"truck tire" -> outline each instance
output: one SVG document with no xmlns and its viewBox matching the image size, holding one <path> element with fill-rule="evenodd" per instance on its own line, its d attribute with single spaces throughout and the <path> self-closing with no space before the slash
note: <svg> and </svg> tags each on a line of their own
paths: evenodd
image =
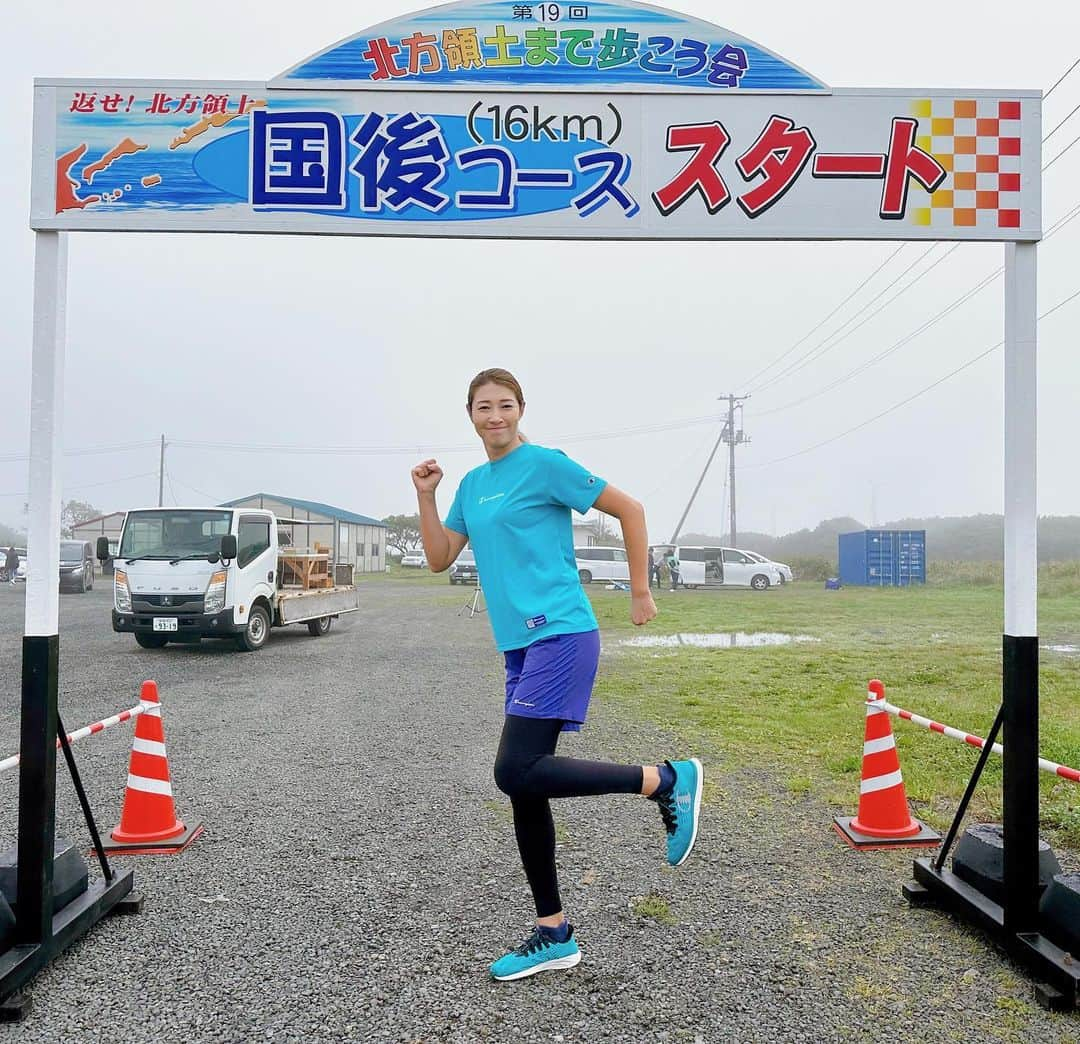
<svg viewBox="0 0 1080 1044">
<path fill-rule="evenodd" d="M 330 616 L 325 616 L 314 620 L 308 621 L 307 626 L 310 634 L 314 637 L 321 637 L 329 633 L 334 619 Z"/>
<path fill-rule="evenodd" d="M 770 585 L 768 577 L 763 574 L 756 574 L 751 581 L 751 587 L 757 591 L 763 591 L 768 589 Z"/>
<path fill-rule="evenodd" d="M 252 607 L 249 613 L 246 627 L 236 638 L 237 649 L 242 652 L 258 651 L 267 642 L 270 632 L 270 620 L 269 615 L 264 607 L 257 605 Z"/>
<path fill-rule="evenodd" d="M 578 572 L 579 579 L 581 583 L 586 584 L 591 583 L 592 579 L 592 575 L 590 571 L 586 569 L 579 569 Z"/>
<path fill-rule="evenodd" d="M 139 646 L 146 649 L 159 649 L 164 647 L 168 643 L 168 638 L 162 635 L 136 632 L 135 637 L 136 641 Z"/>
</svg>

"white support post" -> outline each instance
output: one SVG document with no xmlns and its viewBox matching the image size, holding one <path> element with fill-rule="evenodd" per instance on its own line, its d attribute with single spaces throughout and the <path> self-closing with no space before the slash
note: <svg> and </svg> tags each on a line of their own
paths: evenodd
<svg viewBox="0 0 1080 1044">
<path fill-rule="evenodd" d="M 1036 498 L 1037 436 L 1037 245 L 1033 243 L 1010 243 L 1005 245 L 1004 450 L 1004 538 L 1005 634 L 1016 637 L 1037 637 L 1037 502 Z"/>
<path fill-rule="evenodd" d="M 67 264 L 67 233 L 35 232 L 35 244 L 29 487 L 25 636 L 58 635 L 59 596 L 58 592 L 62 462 L 62 423 L 66 321 Z"/>
</svg>

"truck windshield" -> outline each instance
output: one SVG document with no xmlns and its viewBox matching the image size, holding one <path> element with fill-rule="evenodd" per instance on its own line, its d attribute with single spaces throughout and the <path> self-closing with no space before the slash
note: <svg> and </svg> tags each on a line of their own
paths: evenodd
<svg viewBox="0 0 1080 1044">
<path fill-rule="evenodd" d="M 164 509 L 159 511 L 129 512 L 125 525 L 118 557 L 122 559 L 143 558 L 173 559 L 189 555 L 211 554 L 219 549 L 221 536 L 229 533 L 232 513 L 228 511 L 189 511 Z"/>
</svg>

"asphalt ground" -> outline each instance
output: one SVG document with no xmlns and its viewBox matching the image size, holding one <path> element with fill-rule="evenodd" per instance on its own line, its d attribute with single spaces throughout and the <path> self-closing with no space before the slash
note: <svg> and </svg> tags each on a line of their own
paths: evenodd
<svg viewBox="0 0 1080 1044">
<path fill-rule="evenodd" d="M 510 983 L 491 982 L 486 965 L 525 936 L 532 915 L 507 805 L 490 774 L 502 716 L 501 669 L 486 619 L 457 613 L 472 591 L 400 581 L 363 584 L 361 609 L 318 640 L 299 627 L 276 632 L 261 653 L 244 655 L 216 643 L 149 651 L 109 629 L 110 589 L 61 597 L 60 709 L 69 730 L 135 704 L 142 679 L 157 680 L 178 812 L 205 824 L 205 834 L 179 857 L 127 857 L 147 905 L 141 916 L 108 918 L 33 980 L 33 1014 L 21 1025 L 0 1027 L 0 1042 L 285 1041 L 836 1041 L 1065 1042 L 1080 1039 L 1080 1017 L 1043 1012 L 1023 975 L 980 937 L 936 911 L 910 911 L 900 896 L 911 853 L 850 851 L 829 829 L 832 811 L 810 795 L 794 797 L 768 770 L 731 767 L 722 749 L 690 750 L 688 742 L 595 702 L 585 732 L 562 741 L 561 752 L 636 762 L 698 753 L 708 779 L 699 842 L 683 868 L 666 867 L 661 820 L 653 804 L 626 795 L 562 801 L 555 807 L 564 898 L 585 954 L 577 969 Z M 76 746 L 77 758 L 102 830 L 118 823 L 132 726 L 121 726 Z M 23 592 L 0 584 L 0 757 L 17 746 Z M 58 833 L 82 846 L 89 840 L 63 764 L 58 770 Z M 17 772 L 0 777 L 0 839 L 15 843 Z"/>
</svg>

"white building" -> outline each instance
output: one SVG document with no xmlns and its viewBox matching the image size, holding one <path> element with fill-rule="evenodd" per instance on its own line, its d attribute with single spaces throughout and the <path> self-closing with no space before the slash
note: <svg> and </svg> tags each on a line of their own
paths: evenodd
<svg viewBox="0 0 1080 1044">
<path fill-rule="evenodd" d="M 575 516 L 572 521 L 574 547 L 590 547 L 601 543 L 601 537 L 606 529 L 609 536 L 615 533 L 621 534 L 617 521 L 610 519 L 601 519 L 599 512 L 579 518 Z"/>
</svg>

